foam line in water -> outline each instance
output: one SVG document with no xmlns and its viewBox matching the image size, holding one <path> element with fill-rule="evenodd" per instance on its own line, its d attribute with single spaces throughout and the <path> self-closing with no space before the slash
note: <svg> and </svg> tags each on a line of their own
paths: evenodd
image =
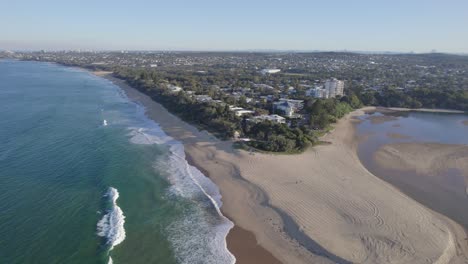
<svg viewBox="0 0 468 264">
<path fill-rule="evenodd" d="M 149 145 L 155 144 L 168 146 L 170 151 L 168 160 L 160 161 L 163 170 L 168 172 L 169 181 L 172 183 L 169 192 L 189 200 L 193 203 L 198 205 L 167 227 L 168 233 L 168 239 L 172 245 L 176 256 L 177 262 L 182 264 L 196 263 L 201 261 L 208 264 L 233 264 L 237 260 L 227 248 L 226 237 L 229 231 L 235 225 L 223 215 L 220 209 L 222 204 L 221 195 L 217 186 L 207 177 L 195 167 L 191 166 L 186 159 L 184 147 L 182 143 L 167 135 L 158 124 L 146 116 L 145 109 L 141 104 L 133 102 L 136 107 L 136 115 L 129 120 L 129 128 L 130 143 Z M 210 208 L 216 209 L 216 214 L 210 213 Z M 125 94 L 121 95 L 131 102 Z"/>
<path fill-rule="evenodd" d="M 108 211 L 97 224 L 97 234 L 102 237 L 106 238 L 106 244 L 110 245 L 109 251 L 113 249 L 113 247 L 119 244 L 124 241 L 125 237 L 125 228 L 124 230 L 125 217 L 122 210 L 117 204 L 117 200 L 119 197 L 119 193 L 116 188 L 110 187 L 106 195 L 111 202 L 111 207 Z"/>
<path fill-rule="evenodd" d="M 191 263 L 199 261 L 203 259 L 205 263 L 235 263 L 236 259 L 227 248 L 226 237 L 230 229 L 234 226 L 232 222 L 222 214 L 220 207 L 222 206 L 221 197 L 218 187 L 207 177 L 196 168 L 187 162 L 183 146 L 180 142 L 173 144 L 170 149 L 170 153 L 168 165 L 171 167 L 170 172 L 171 174 L 170 179 L 179 195 L 193 200 L 201 194 L 208 199 L 209 203 L 214 207 L 217 213 L 218 219 L 207 220 L 218 222 L 214 227 L 201 221 L 197 223 L 195 219 L 205 217 L 196 212 L 184 219 L 177 222 L 171 229 L 174 238 L 170 239 L 175 248 L 175 252 L 179 254 L 178 259 L 180 263 Z M 201 236 L 209 236 L 209 241 L 203 242 L 208 244 L 208 252 L 194 249 L 200 241 L 186 236 L 191 233 L 194 236 L 198 236 L 193 232 L 199 232 Z M 189 230 L 184 231 L 184 228 L 193 228 L 193 225 L 197 225 L 197 231 Z"/>
</svg>

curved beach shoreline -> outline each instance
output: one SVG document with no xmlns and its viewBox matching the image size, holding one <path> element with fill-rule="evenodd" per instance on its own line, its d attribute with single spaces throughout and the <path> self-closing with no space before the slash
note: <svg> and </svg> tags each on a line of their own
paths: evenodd
<svg viewBox="0 0 468 264">
<path fill-rule="evenodd" d="M 179 119 L 150 98 L 119 80 L 104 74 L 108 78 L 125 90 L 129 98 L 144 104 L 148 116 L 156 121 L 168 135 L 182 142 L 190 162 L 198 167 L 219 186 L 223 199 L 222 212 L 237 224 L 228 238 L 228 247 L 240 263 L 425 263 L 465 263 L 467 254 L 464 230 L 456 223 L 441 215 L 435 213 L 411 199 L 389 184 L 376 177 L 366 170 L 357 157 L 354 130 L 354 117 L 364 114 L 362 110 L 355 111 L 338 122 L 335 130 L 324 137 L 331 145 L 314 147 L 299 155 L 283 155 L 253 154 L 233 149 L 231 142 L 218 140 L 205 131 L 201 131 Z M 376 108 L 365 108 L 370 111 Z"/>
</svg>

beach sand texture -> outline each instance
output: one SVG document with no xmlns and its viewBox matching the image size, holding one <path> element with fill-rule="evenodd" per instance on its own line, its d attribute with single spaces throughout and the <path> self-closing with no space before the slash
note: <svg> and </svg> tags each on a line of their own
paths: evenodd
<svg viewBox="0 0 468 264">
<path fill-rule="evenodd" d="M 424 207 L 366 170 L 357 158 L 354 134 L 353 116 L 361 115 L 364 111 L 356 111 L 339 121 L 334 131 L 323 138 L 332 145 L 318 146 L 299 155 L 283 155 L 255 154 L 233 149 L 231 142 L 221 142 L 205 131 L 200 131 L 167 112 L 164 108 L 143 94 L 114 79 L 127 93 L 130 98 L 143 104 L 146 108 L 148 116 L 160 124 L 169 135 L 183 142 L 192 162 L 199 167 L 219 186 L 223 199 L 223 212 L 239 226 L 246 230 L 253 232 L 260 245 L 284 263 L 467 263 L 465 231 L 452 221 Z M 257 263 L 253 254 L 250 263 Z M 250 254 L 246 251 L 237 254 Z"/>
<path fill-rule="evenodd" d="M 465 246 L 463 229 L 446 218 L 432 212 L 368 172 L 361 164 L 356 154 L 353 135 L 352 115 L 361 115 L 358 111 L 338 122 L 334 131 L 323 138 L 332 145 L 316 147 L 301 155 L 264 155 L 258 154 L 235 161 L 240 164 L 242 176 L 264 189 L 273 205 L 283 210 L 292 217 L 304 233 L 330 252 L 346 260 L 357 263 L 464 263 L 466 258 L 457 256 Z"/>
</svg>

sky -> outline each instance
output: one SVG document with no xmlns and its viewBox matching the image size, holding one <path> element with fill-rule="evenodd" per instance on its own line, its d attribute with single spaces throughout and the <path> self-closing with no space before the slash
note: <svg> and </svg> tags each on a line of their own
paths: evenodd
<svg viewBox="0 0 468 264">
<path fill-rule="evenodd" d="M 0 0 L 0 49 L 17 50 L 67 50 L 72 49 L 113 50 L 195 50 L 218 51 L 266 50 L 379 51 L 412 52 L 432 52 L 468 53 L 468 0 L 284 0 L 280 1 L 246 0 L 172 0 L 168 1 L 152 0 L 112 0 Z"/>
</svg>

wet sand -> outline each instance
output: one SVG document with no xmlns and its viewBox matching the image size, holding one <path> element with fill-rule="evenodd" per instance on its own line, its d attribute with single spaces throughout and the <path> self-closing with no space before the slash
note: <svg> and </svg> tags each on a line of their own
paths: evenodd
<svg viewBox="0 0 468 264">
<path fill-rule="evenodd" d="M 258 244 L 254 234 L 236 225 L 229 231 L 227 238 L 226 236 L 228 250 L 236 257 L 236 263 L 243 264 L 272 263 L 270 264 L 281 264 L 281 262 L 276 258 L 268 251 L 264 248 Z M 189 164 L 198 168 L 205 176 L 210 177 L 210 173 L 201 166 L 195 163 L 193 158 L 188 154 L 187 154 L 186 158 Z M 221 209 L 224 215 L 230 219 L 233 219 L 224 211 L 222 207 Z"/>
<path fill-rule="evenodd" d="M 238 226 L 234 226 L 234 227 L 229 233 L 227 237 L 228 244 L 228 248 L 236 257 L 237 263 L 246 264 L 255 264 L 262 263 L 277 264 L 282 263 L 277 259 L 269 252 L 259 245 L 253 233 L 243 229 Z"/>
<path fill-rule="evenodd" d="M 398 139 L 408 139 L 412 137 L 398 133 L 387 133 L 387 135 L 389 138 Z M 393 127 L 395 127 L 394 125 Z"/>
<path fill-rule="evenodd" d="M 462 145 L 457 145 L 433 143 L 394 143 L 381 146 L 374 154 L 372 163 L 368 164 L 375 173 L 385 180 L 396 186 L 416 200 L 458 222 L 468 229 L 468 146 Z"/>
</svg>

